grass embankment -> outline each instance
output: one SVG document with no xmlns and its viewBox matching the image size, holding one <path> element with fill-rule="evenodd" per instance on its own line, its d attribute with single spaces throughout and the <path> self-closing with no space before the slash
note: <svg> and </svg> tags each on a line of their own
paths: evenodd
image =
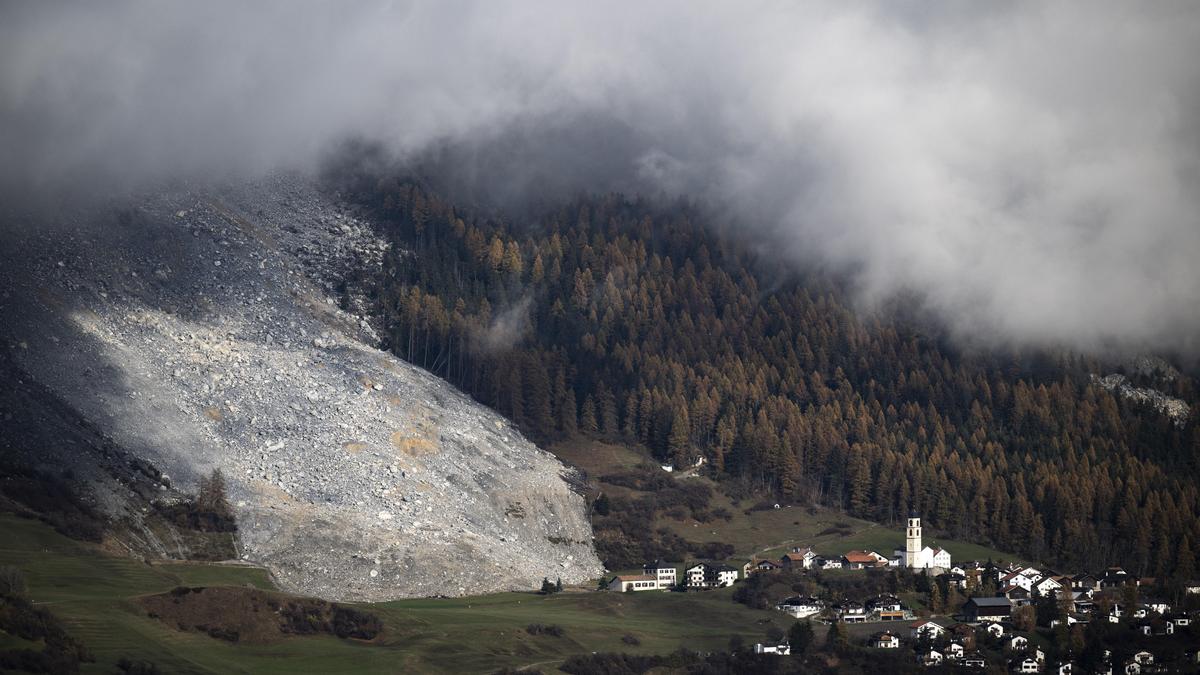
<svg viewBox="0 0 1200 675">
<path fill-rule="evenodd" d="M 704 650 L 723 649 L 732 635 L 760 641 L 771 625 L 786 629 L 788 619 L 779 613 L 751 610 L 730 600 L 730 590 L 691 594 L 566 592 L 547 597 L 524 592 L 459 599 L 430 599 L 354 605 L 383 619 L 384 634 L 369 643 L 326 636 L 289 636 L 268 644 L 231 643 L 195 631 L 183 632 L 148 616 L 137 599 L 181 586 L 248 586 L 267 590 L 273 587 L 263 569 L 198 563 L 147 564 L 138 560 L 109 556 L 96 547 L 66 539 L 41 523 L 0 514 L 0 563 L 20 567 L 27 578 L 30 600 L 60 616 L 70 631 L 96 655 L 97 663 L 85 665 L 84 672 L 111 673 L 119 657 L 151 661 L 170 673 L 486 672 L 535 664 L 549 672 L 570 655 L 595 651 L 666 653 L 683 646 Z M 556 624 L 564 629 L 563 637 L 527 634 L 527 624 Z M 634 646 L 621 640 L 627 634 L 641 642 Z M 4 645 L 13 642 L 0 632 Z"/>
</svg>

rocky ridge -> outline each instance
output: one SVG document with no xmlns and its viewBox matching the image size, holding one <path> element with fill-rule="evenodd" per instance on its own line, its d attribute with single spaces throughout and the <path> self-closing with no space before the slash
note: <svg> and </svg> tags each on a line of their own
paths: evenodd
<svg viewBox="0 0 1200 675">
<path fill-rule="evenodd" d="M 342 283 L 350 269 L 380 265 L 387 246 L 368 223 L 305 177 L 288 175 L 216 189 L 181 188 L 157 193 L 108 214 L 76 213 L 48 228 L 29 226 L 4 249 L 0 309 L 8 319 L 1 330 L 13 361 L 131 453 L 162 469 L 168 481 L 187 486 L 215 467 L 226 474 L 241 529 L 239 543 L 245 559 L 268 566 L 284 589 L 336 600 L 380 600 L 408 596 L 457 595 L 536 587 L 544 576 L 578 583 L 600 574 L 583 497 L 571 490 L 569 471 L 552 456 L 531 444 L 505 420 L 438 379 L 377 349 L 379 331 L 364 312 L 366 299 Z M 105 508 L 117 513 L 123 506 L 109 496 Z M 119 495 L 120 490 L 96 490 L 99 495 Z"/>
</svg>

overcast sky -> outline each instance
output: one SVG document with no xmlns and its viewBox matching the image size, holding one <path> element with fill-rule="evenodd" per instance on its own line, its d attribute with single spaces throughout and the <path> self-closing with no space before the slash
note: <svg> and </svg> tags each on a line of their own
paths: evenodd
<svg viewBox="0 0 1200 675">
<path fill-rule="evenodd" d="M 749 235 L 804 264 L 820 263 L 849 275 L 865 308 L 898 292 L 914 293 L 962 337 L 985 342 L 1200 352 L 1200 4 L 1192 2 L 868 3 L 833 2 L 703 3 L 440 2 L 6 2 L 0 5 L 0 183 L 6 194 L 62 194 L 102 180 L 124 187 L 163 178 L 249 175 L 279 167 L 312 167 L 334 142 L 352 135 L 380 141 L 397 154 L 418 152 L 437 141 L 481 149 L 499 143 L 519 162 L 461 162 L 463 175 L 520 195 L 556 176 L 563 188 L 612 187 L 691 194 L 742 216 Z"/>
</svg>

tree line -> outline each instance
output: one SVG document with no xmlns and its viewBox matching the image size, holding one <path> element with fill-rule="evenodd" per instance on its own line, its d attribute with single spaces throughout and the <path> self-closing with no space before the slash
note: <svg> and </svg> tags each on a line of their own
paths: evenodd
<svg viewBox="0 0 1200 675">
<path fill-rule="evenodd" d="M 965 351 L 904 310 L 859 314 L 844 289 L 828 275 L 791 270 L 683 204 L 662 205 L 616 195 L 582 197 L 524 222 L 512 223 L 457 207 L 414 179 L 391 177 L 353 182 L 346 193 L 373 212 L 392 244 L 381 273 L 347 282 L 369 290 L 386 325 L 387 347 L 401 357 L 433 372 L 514 420 L 527 435 L 544 442 L 585 436 L 643 445 L 662 461 L 688 467 L 703 456 L 714 475 L 773 491 L 785 499 L 843 507 L 853 515 L 893 524 L 915 509 L 938 531 L 1041 559 L 1090 569 L 1118 561 L 1142 575 L 1194 576 L 1200 500 L 1194 478 L 1200 456 L 1200 428 L 1194 416 L 1185 426 L 1091 384 L 1088 375 L 1103 369 L 1092 357 L 1066 351 Z M 1165 384 L 1168 394 L 1196 403 L 1195 378 L 1185 375 Z"/>
</svg>

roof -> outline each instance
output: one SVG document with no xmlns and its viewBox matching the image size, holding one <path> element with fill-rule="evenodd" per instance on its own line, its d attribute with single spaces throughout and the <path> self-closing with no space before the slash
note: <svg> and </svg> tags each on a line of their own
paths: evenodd
<svg viewBox="0 0 1200 675">
<path fill-rule="evenodd" d="M 932 625 L 944 630 L 944 627 L 937 623 L 931 620 L 923 619 L 910 624 L 910 628 L 919 628 L 923 627 L 927 625 Z"/>
<path fill-rule="evenodd" d="M 883 633 L 878 633 L 873 636 L 873 639 L 877 640 L 894 639 L 898 639 L 897 636 L 888 632 L 881 632 Z"/>
<path fill-rule="evenodd" d="M 647 581 L 657 581 L 656 577 L 649 575 L 617 575 L 614 579 L 624 582 Z"/>
<path fill-rule="evenodd" d="M 859 550 L 846 552 L 843 557 L 850 563 L 863 563 L 872 564 L 878 561 L 870 552 Z"/>
<path fill-rule="evenodd" d="M 1004 597 L 973 597 L 968 600 L 969 603 L 973 603 L 979 607 L 1011 607 L 1011 600 Z"/>
<path fill-rule="evenodd" d="M 803 561 L 807 554 L 811 553 L 811 551 L 806 551 L 805 553 L 801 553 L 791 552 L 787 553 L 782 556 L 783 559 L 787 559 L 793 561 Z"/>
<path fill-rule="evenodd" d="M 818 605 L 823 604 L 822 601 L 816 598 L 808 596 L 794 596 L 784 600 L 779 604 L 784 605 L 793 606 L 800 605 Z"/>
<path fill-rule="evenodd" d="M 674 569 L 674 565 L 662 559 L 659 559 L 643 565 L 643 569 L 662 569 L 669 568 Z"/>
</svg>

